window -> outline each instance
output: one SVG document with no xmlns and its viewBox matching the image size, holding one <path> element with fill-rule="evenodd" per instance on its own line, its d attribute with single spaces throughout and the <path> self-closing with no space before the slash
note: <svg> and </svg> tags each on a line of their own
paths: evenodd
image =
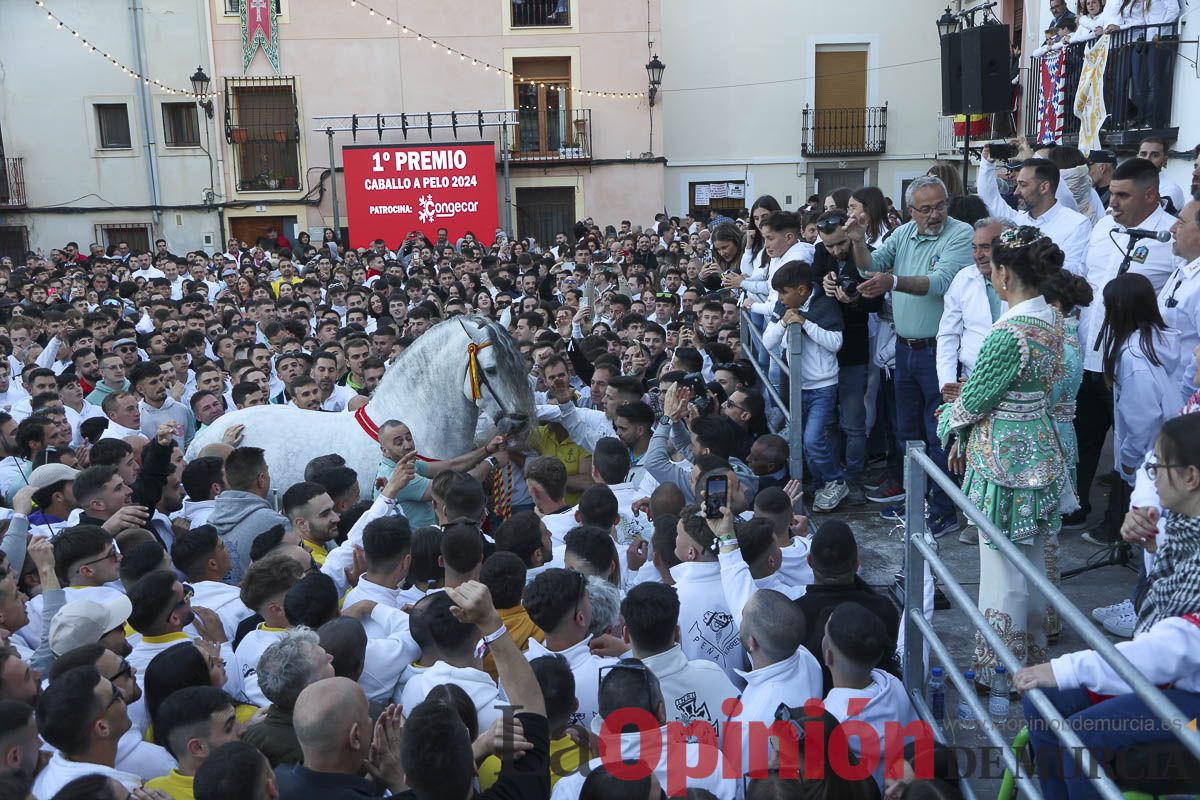
<svg viewBox="0 0 1200 800">
<path fill-rule="evenodd" d="M 224 0 L 226 15 L 238 15 L 240 12 L 240 0 Z M 274 9 L 276 14 L 282 13 L 281 10 L 281 0 L 273 0 Z"/>
<path fill-rule="evenodd" d="M 517 77 L 527 79 L 529 83 L 514 79 L 514 91 L 518 112 L 517 151 L 527 154 L 552 154 L 572 145 L 570 94 L 566 87 L 571 83 L 571 58 L 531 58 L 513 60 L 513 71 Z"/>
<path fill-rule="evenodd" d="M 227 139 L 233 146 L 237 171 L 237 191 L 296 191 L 300 189 L 300 147 L 295 80 L 289 77 L 227 79 L 225 90 Z"/>
<path fill-rule="evenodd" d="M 151 225 L 147 223 L 117 223 L 113 224 L 95 224 L 95 241 L 107 247 L 116 247 L 120 242 L 126 242 L 132 251 L 145 252 L 150 251 L 151 235 Z"/>
<path fill-rule="evenodd" d="M 11 258 L 14 266 L 22 266 L 24 262 L 24 255 L 28 248 L 28 229 L 24 226 L 2 225 L 0 229 L 0 258 L 6 257 Z"/>
<path fill-rule="evenodd" d="M 553 26 L 558 27 L 570 25 L 569 0 L 511 0 L 511 13 L 512 27 L 516 28 Z M 236 0 L 227 0 L 228 3 Z"/>
<path fill-rule="evenodd" d="M 99 139 L 99 144 L 102 149 L 130 149 L 132 145 L 127 106 L 121 102 L 120 104 L 99 104 L 95 106 L 98 125 Z"/>
<path fill-rule="evenodd" d="M 162 107 L 165 138 L 166 147 L 196 147 L 200 146 L 199 118 L 196 104 L 191 102 L 183 103 L 164 103 Z"/>
<path fill-rule="evenodd" d="M 516 200 L 518 235 L 523 238 L 534 237 L 544 243 L 553 242 L 555 234 L 561 232 L 569 232 L 577 219 L 575 208 L 575 190 L 573 186 L 560 187 L 519 187 L 515 188 Z"/>
</svg>

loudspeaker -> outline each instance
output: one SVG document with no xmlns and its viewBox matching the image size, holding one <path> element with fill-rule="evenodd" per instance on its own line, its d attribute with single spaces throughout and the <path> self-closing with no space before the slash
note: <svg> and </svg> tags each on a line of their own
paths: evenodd
<svg viewBox="0 0 1200 800">
<path fill-rule="evenodd" d="M 963 112 L 967 114 L 981 114 L 1010 112 L 1012 101 L 1010 35 L 1009 26 L 1000 24 L 988 24 L 966 29 L 961 32 Z"/>
<path fill-rule="evenodd" d="M 941 56 L 942 116 L 950 116 L 962 113 L 963 109 L 961 38 L 960 32 L 940 37 Z"/>
</svg>

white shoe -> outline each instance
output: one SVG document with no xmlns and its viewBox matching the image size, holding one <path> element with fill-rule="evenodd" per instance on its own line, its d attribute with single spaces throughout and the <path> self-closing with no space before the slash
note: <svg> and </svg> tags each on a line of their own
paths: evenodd
<svg viewBox="0 0 1200 800">
<path fill-rule="evenodd" d="M 849 489 L 844 481 L 831 481 L 815 494 L 813 507 L 815 511 L 826 512 L 832 512 L 849 495 Z"/>
<path fill-rule="evenodd" d="M 1105 619 L 1102 624 L 1106 631 L 1116 636 L 1123 638 L 1132 638 L 1136 625 L 1138 619 L 1136 614 L 1126 614 L 1128 615 L 1112 616 Z"/>
<path fill-rule="evenodd" d="M 1136 613 L 1131 600 L 1127 599 L 1115 604 L 1098 608 L 1092 610 L 1091 615 L 1094 620 L 1098 622 L 1103 623 L 1105 619 L 1123 616 Z"/>
</svg>

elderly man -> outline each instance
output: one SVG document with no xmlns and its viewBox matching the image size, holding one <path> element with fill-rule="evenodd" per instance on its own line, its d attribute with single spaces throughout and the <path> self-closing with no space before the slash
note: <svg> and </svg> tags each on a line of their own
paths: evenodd
<svg viewBox="0 0 1200 800">
<path fill-rule="evenodd" d="M 1200 344 L 1200 189 L 1196 189 L 1172 228 L 1174 239 L 1173 251 L 1178 259 L 1176 268 L 1159 292 L 1158 305 L 1166 325 L 1180 332 L 1180 353 L 1184 355 L 1176 376 L 1178 384 L 1190 389 L 1190 378 L 1194 376 L 1196 365 L 1185 356 L 1194 352 Z"/>
<path fill-rule="evenodd" d="M 992 242 L 1002 231 L 1013 227 L 1013 223 L 997 217 L 988 217 L 975 222 L 972 243 L 974 267 L 961 270 L 954 278 L 944 297 L 944 309 L 938 329 L 936 357 L 938 380 L 944 398 L 949 402 L 958 397 L 962 383 L 970 374 L 984 339 L 1002 310 L 1000 301 L 990 283 Z"/>
<path fill-rule="evenodd" d="M 875 298 L 887 292 L 893 293 L 893 317 L 897 335 L 895 383 L 898 438 L 901 450 L 907 440 L 925 440 L 931 458 L 945 470 L 945 453 L 938 438 L 934 411 L 943 403 L 936 368 L 935 353 L 938 328 L 944 308 L 943 297 L 957 272 L 971 263 L 971 226 L 947 216 L 949 201 L 945 185 L 938 179 L 927 175 L 910 183 L 904 199 L 913 219 L 896 229 L 877 251 L 869 250 L 864 229 L 856 216 L 850 216 L 844 228 L 851 240 L 854 263 L 867 278 L 858 288 L 865 298 Z M 936 538 L 960 528 L 952 502 L 935 484 L 929 492 L 929 530 Z M 904 513 L 891 507 L 882 513 L 887 516 Z"/>
</svg>

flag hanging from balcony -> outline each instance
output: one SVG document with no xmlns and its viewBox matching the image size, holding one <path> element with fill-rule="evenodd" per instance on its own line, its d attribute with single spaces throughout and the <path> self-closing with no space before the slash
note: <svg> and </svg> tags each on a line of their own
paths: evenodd
<svg viewBox="0 0 1200 800">
<path fill-rule="evenodd" d="M 1064 120 L 1064 74 L 1065 60 L 1064 51 L 1058 50 L 1047 51 L 1042 59 L 1039 81 L 1038 127 L 1037 142 L 1041 144 L 1057 143 L 1061 138 Z"/>
<path fill-rule="evenodd" d="M 1109 36 L 1101 36 L 1086 49 L 1077 92 L 1074 102 L 1074 113 L 1080 121 L 1079 148 L 1085 156 L 1093 150 L 1101 148 L 1100 129 L 1108 115 L 1104 94 L 1104 76 L 1107 64 L 1109 48 Z"/>
<path fill-rule="evenodd" d="M 279 60 L 277 6 L 275 0 L 240 0 L 240 15 L 243 61 L 243 73 L 247 70 L 260 46 L 278 75 L 280 69 Z"/>
</svg>

